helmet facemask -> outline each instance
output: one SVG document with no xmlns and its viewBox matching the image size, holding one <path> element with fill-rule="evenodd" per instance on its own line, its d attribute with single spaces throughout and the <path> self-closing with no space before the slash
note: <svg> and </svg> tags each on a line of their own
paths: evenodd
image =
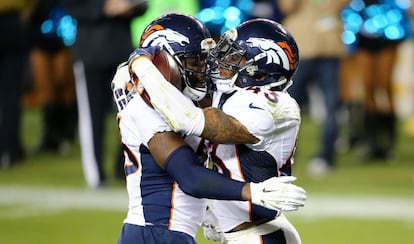
<svg viewBox="0 0 414 244">
<path fill-rule="evenodd" d="M 207 88 L 206 73 L 206 57 L 209 49 L 215 46 L 215 42 L 212 38 L 207 28 L 198 20 L 190 15 L 175 13 L 169 13 L 158 18 L 146 27 L 141 38 L 140 47 L 157 46 L 169 52 L 174 58 L 179 66 L 182 77 L 183 93 L 194 101 L 199 101 L 204 98 L 207 93 Z"/>
<path fill-rule="evenodd" d="M 203 99 L 206 95 L 208 91 L 208 85 L 206 72 L 207 66 L 207 54 L 211 48 L 215 46 L 215 41 L 211 38 L 207 38 L 202 41 L 198 50 L 199 51 L 190 51 L 176 52 L 175 55 L 177 60 L 179 60 L 179 64 L 182 70 L 184 86 L 183 93 L 188 97 L 194 101 L 199 101 Z"/>
<path fill-rule="evenodd" d="M 234 41 L 237 37 L 237 32 L 235 29 L 231 29 L 223 35 L 216 47 L 209 53 L 208 61 L 209 67 L 208 73 L 217 90 L 225 93 L 229 93 L 234 90 L 234 85 L 238 77 L 238 75 L 246 60 L 245 57 L 245 51 Z"/>
</svg>

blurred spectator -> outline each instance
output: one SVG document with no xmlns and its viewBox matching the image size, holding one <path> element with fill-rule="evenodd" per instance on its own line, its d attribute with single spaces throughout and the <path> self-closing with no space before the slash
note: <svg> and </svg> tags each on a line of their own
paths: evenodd
<svg viewBox="0 0 414 244">
<path fill-rule="evenodd" d="M 61 5 L 59 0 L 33 0 L 34 4 L 29 23 L 29 34 L 31 49 L 30 53 L 31 65 L 33 76 L 34 95 L 36 96 L 37 104 L 42 107 L 43 124 L 42 137 L 37 149 L 38 152 L 48 151 L 64 153 L 68 151 L 70 143 L 75 139 L 77 122 L 76 102 L 76 98 L 72 65 L 72 54 L 69 46 L 74 42 L 76 27 L 74 20 L 70 17 Z"/>
<path fill-rule="evenodd" d="M 353 52 L 349 52 L 341 61 L 340 76 L 340 96 L 342 104 L 342 109 L 339 124 L 341 131 L 340 131 L 337 145 L 338 149 L 345 152 L 358 147 L 363 141 L 364 128 L 363 123 L 363 119 L 364 115 L 363 110 L 363 103 L 364 91 L 361 76 L 363 67 L 359 67 L 356 61 L 356 56 Z"/>
<path fill-rule="evenodd" d="M 278 22 L 282 22 L 283 16 L 280 10 L 278 0 L 253 0 L 254 4 L 253 8 L 251 12 L 252 17 L 257 18 L 265 18 L 273 20 Z"/>
<path fill-rule="evenodd" d="M 132 22 L 132 37 L 134 46 L 137 47 L 142 33 L 145 27 L 149 24 L 156 18 L 164 14 L 174 11 L 191 15 L 195 16 L 200 7 L 199 1 L 202 5 L 203 0 L 168 0 L 169 1 L 163 0 L 149 0 L 147 8 L 144 14 L 141 16 L 134 18 Z M 206 1 L 212 1 L 208 0 Z"/>
<path fill-rule="evenodd" d="M 288 91 L 296 99 L 303 110 L 308 101 L 310 86 L 316 83 L 323 97 L 324 111 L 324 117 L 322 120 L 319 151 L 311 161 L 308 166 L 310 175 L 317 176 L 324 174 L 335 166 L 335 144 L 337 137 L 337 122 L 336 118 L 339 101 L 339 94 L 338 90 L 339 82 L 340 61 L 345 52 L 344 46 L 341 40 L 342 26 L 340 19 L 340 12 L 347 1 L 343 0 L 333 1 L 289 0 L 279 0 L 279 6 L 285 17 L 283 23 L 286 27 L 295 37 L 299 47 L 300 53 L 300 62 L 298 70 L 294 77 L 294 82 L 292 86 Z"/>
<path fill-rule="evenodd" d="M 407 0 L 396 1 L 390 0 L 353 0 L 345 10 L 343 14 L 345 23 L 348 44 L 356 46 L 356 57 L 357 65 L 361 67 L 361 75 L 364 91 L 364 98 L 363 102 L 364 114 L 364 139 L 366 142 L 366 149 L 365 156 L 368 160 L 372 159 L 385 160 L 391 159 L 395 156 L 396 133 L 396 116 L 394 100 L 393 83 L 393 74 L 397 56 L 398 45 L 407 37 L 410 31 L 409 20 L 407 12 L 411 3 Z"/>
<path fill-rule="evenodd" d="M 25 33 L 25 22 L 27 24 L 26 1 L 22 0 L 2 0 L 0 3 L 0 31 L 1 35 L 0 42 L 0 136 L 0 168 L 7 168 L 22 158 L 24 152 L 22 147 L 20 135 L 21 109 L 21 100 L 23 84 L 25 76 L 25 68 L 27 64 L 28 52 Z"/>
<path fill-rule="evenodd" d="M 411 49 L 413 51 L 414 49 L 414 5 L 413 3 L 410 7 L 410 12 L 409 10 L 411 22 L 412 23 L 411 28 L 411 39 L 410 37 Z M 414 137 L 414 113 L 413 113 L 406 123 L 405 127 L 405 131 L 411 136 Z M 411 73 L 414 74 L 414 63 L 410 64 L 412 65 Z M 414 75 L 412 76 L 411 77 L 411 82 L 414 82 Z M 414 52 L 413 52 L 410 53 L 411 57 L 414 57 Z M 412 91 L 413 93 L 414 91 L 414 90 Z"/>
<path fill-rule="evenodd" d="M 146 8 L 147 1 L 109 0 L 63 0 L 64 5 L 72 16 L 76 19 L 78 28 L 77 37 L 74 47 L 74 55 L 75 61 L 74 66 L 76 90 L 78 105 L 79 126 L 82 163 L 85 177 L 88 187 L 97 188 L 106 184 L 107 178 L 104 168 L 103 156 L 105 141 L 105 133 L 107 116 L 114 110 L 111 90 L 109 86 L 118 64 L 128 58 L 129 54 L 133 48 L 131 39 L 130 26 L 132 18 L 143 13 Z M 122 174 L 123 164 L 122 153 L 116 161 L 117 169 L 121 168 L 118 174 Z"/>
<path fill-rule="evenodd" d="M 200 0 L 200 10 L 196 17 L 207 26 L 213 37 L 213 38 L 218 39 L 220 35 L 231 28 L 236 27 L 244 21 L 253 17 L 254 17 L 255 12 L 263 10 L 255 10 L 255 0 L 229 0 L 225 1 L 209 0 Z M 271 14 L 271 10 L 264 13 L 260 13 L 264 15 Z"/>
</svg>

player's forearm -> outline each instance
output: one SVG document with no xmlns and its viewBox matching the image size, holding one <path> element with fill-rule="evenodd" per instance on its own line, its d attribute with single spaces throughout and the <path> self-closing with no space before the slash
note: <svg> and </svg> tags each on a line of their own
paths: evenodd
<svg viewBox="0 0 414 244">
<path fill-rule="evenodd" d="M 185 193 L 195 197 L 222 200 L 228 200 L 251 201 L 252 203 L 269 209 L 281 211 L 295 211 L 304 206 L 306 199 L 306 193 L 303 188 L 297 186 L 291 183 L 297 178 L 293 177 L 273 177 L 258 183 L 248 183 L 234 180 L 211 170 L 205 168 L 200 165 L 197 158 L 192 149 L 188 146 L 182 146 L 173 151 L 166 161 L 165 168 L 168 173 L 178 184 Z M 271 217 L 276 213 L 270 212 Z"/>
<path fill-rule="evenodd" d="M 235 119 L 216 108 L 207 108 L 203 110 L 197 107 L 187 98 L 171 84 L 163 78 L 162 74 L 157 69 L 149 59 L 137 58 L 130 65 L 133 71 L 137 75 L 150 97 L 150 101 L 153 106 L 162 116 L 174 131 L 186 134 L 199 136 L 217 143 L 250 144 L 257 143 L 258 139 L 251 135 L 245 126 Z"/>
<path fill-rule="evenodd" d="M 182 146 L 187 145 L 181 136 L 174 132 L 170 131 L 166 132 L 157 133 L 152 137 L 148 143 L 149 150 L 157 163 L 160 167 L 164 169 L 166 161 L 171 154 L 177 149 Z"/>
<path fill-rule="evenodd" d="M 192 150 L 189 146 L 182 146 L 171 153 L 166 161 L 165 168 L 168 173 L 178 184 L 185 193 L 195 197 L 202 198 L 225 200 L 250 200 L 250 188 L 246 186 L 246 183 L 234 180 L 226 177 L 216 172 L 203 167 L 198 163 L 198 159 Z"/>
<path fill-rule="evenodd" d="M 244 185 L 242 189 L 242 199 L 247 201 L 251 201 L 251 194 L 250 187 L 250 183 L 248 183 Z"/>
<path fill-rule="evenodd" d="M 226 114 L 222 111 L 216 108 L 211 107 L 203 109 L 205 120 L 205 125 L 201 137 L 205 138 L 211 141 L 218 143 L 245 144 L 253 144 L 258 142 L 258 139 L 250 133 L 246 127 L 234 118 Z"/>
</svg>

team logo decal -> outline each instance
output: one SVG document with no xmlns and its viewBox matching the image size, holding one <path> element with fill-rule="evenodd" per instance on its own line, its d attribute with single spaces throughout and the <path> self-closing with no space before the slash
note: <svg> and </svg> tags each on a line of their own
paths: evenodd
<svg viewBox="0 0 414 244">
<path fill-rule="evenodd" d="M 258 60 L 262 58 L 267 58 L 266 64 L 272 63 L 281 64 L 284 69 L 288 70 L 292 69 L 295 62 L 295 58 L 291 49 L 287 43 L 283 42 L 277 42 L 277 43 L 272 40 L 263 38 L 258 38 L 250 37 L 246 42 L 249 47 L 255 47 L 260 49 L 263 52 L 259 54 L 253 59 Z"/>
<path fill-rule="evenodd" d="M 159 25 L 155 25 L 144 33 L 141 45 L 142 47 L 153 46 L 160 46 L 169 49 L 171 43 L 176 43 L 182 46 L 186 46 L 185 45 L 190 43 L 189 38 L 178 32 L 170 29 L 165 29 L 161 26 Z"/>
</svg>

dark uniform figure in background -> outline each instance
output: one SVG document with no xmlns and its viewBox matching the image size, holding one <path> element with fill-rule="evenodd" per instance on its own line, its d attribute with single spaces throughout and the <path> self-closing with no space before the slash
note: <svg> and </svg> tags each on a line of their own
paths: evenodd
<svg viewBox="0 0 414 244">
<path fill-rule="evenodd" d="M 117 9 L 121 4 L 122 0 L 64 0 L 64 5 L 72 16 L 77 20 L 77 39 L 74 45 L 74 67 L 78 105 L 80 141 L 83 167 L 86 181 L 89 187 L 94 188 L 104 185 L 107 179 L 104 169 L 103 156 L 105 141 L 105 123 L 108 113 L 114 110 L 111 90 L 109 86 L 117 66 L 121 61 L 126 59 L 133 48 L 130 30 L 130 23 L 132 18 L 143 13 L 147 7 L 145 3 L 125 11 Z M 118 159 L 117 164 L 122 164 L 123 160 Z"/>
<path fill-rule="evenodd" d="M 397 117 L 395 105 L 395 94 L 393 87 L 395 66 L 397 61 L 398 49 L 401 43 L 408 38 L 411 30 L 410 21 L 408 14 L 410 3 L 409 1 L 383 0 L 358 0 L 356 5 L 350 3 L 343 13 L 346 28 L 356 16 L 362 21 L 358 26 L 346 29 L 347 33 L 354 34 L 354 42 L 350 42 L 350 46 L 356 49 L 355 52 L 357 65 L 361 68 L 361 78 L 364 92 L 363 107 L 363 129 L 362 138 L 365 145 L 365 159 L 370 160 L 374 160 L 385 161 L 394 159 L 397 140 Z M 383 24 L 377 26 L 376 21 L 382 19 Z"/>
<path fill-rule="evenodd" d="M 36 150 L 38 152 L 43 152 L 47 151 L 65 154 L 70 149 L 70 145 L 75 139 L 77 132 L 76 93 L 75 93 L 71 46 L 75 40 L 76 34 L 76 21 L 68 14 L 64 7 L 60 4 L 61 0 L 32 0 L 29 25 L 30 55 L 31 67 L 33 82 L 32 87 L 36 96 L 36 102 L 42 109 L 42 136 Z"/>
<path fill-rule="evenodd" d="M 21 100 L 22 91 L 25 75 L 25 69 L 27 62 L 27 55 L 28 49 L 25 41 L 24 20 L 23 12 L 25 5 L 25 0 L 0 0 L 0 31 L 1 35 L 0 42 L 0 135 L 0 168 L 8 168 L 22 157 L 23 152 L 20 137 L 21 107 Z"/>
</svg>

